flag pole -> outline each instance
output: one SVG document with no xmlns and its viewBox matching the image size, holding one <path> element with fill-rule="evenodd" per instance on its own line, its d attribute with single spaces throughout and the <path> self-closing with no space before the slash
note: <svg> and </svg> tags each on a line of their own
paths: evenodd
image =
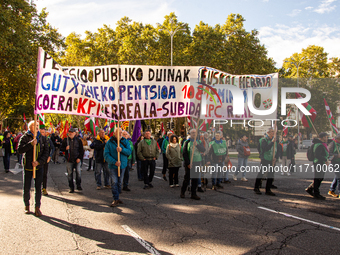
<svg viewBox="0 0 340 255">
<path fill-rule="evenodd" d="M 312 125 L 313 128 L 317 136 L 318 134 L 318 133 L 310 117 L 306 115 L 306 118 L 307 116 L 309 120 Z"/>
<path fill-rule="evenodd" d="M 37 130 L 36 126 L 37 120 L 37 116 L 35 113 L 34 118 L 34 139 L 36 139 L 37 135 Z M 37 161 L 36 160 L 36 145 L 34 145 L 33 148 L 33 162 Z M 36 176 L 36 168 L 37 167 L 33 166 L 33 177 L 35 180 Z"/>
</svg>

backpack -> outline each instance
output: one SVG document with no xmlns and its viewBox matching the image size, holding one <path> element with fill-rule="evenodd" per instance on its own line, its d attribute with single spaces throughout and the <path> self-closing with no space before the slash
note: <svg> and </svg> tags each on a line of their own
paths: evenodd
<svg viewBox="0 0 340 255">
<path fill-rule="evenodd" d="M 307 159 L 310 161 L 314 161 L 314 154 L 313 150 L 314 148 L 314 144 L 313 144 L 308 148 L 307 153 Z"/>
<path fill-rule="evenodd" d="M 243 146 L 244 157 L 245 156 L 249 156 L 251 154 L 250 147 L 248 146 Z"/>
</svg>

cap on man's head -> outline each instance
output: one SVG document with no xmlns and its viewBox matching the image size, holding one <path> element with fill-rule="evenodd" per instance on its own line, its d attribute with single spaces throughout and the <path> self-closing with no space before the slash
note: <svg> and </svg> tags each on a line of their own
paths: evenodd
<svg viewBox="0 0 340 255">
<path fill-rule="evenodd" d="M 68 132 L 75 132 L 77 131 L 73 128 L 70 128 Z"/>
<path fill-rule="evenodd" d="M 321 132 L 319 135 L 319 138 L 323 138 L 324 137 L 329 135 L 325 132 Z"/>
</svg>

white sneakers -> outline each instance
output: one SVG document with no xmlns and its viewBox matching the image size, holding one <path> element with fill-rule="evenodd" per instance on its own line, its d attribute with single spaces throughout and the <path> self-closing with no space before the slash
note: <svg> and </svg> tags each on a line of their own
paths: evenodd
<svg viewBox="0 0 340 255">
<path fill-rule="evenodd" d="M 235 175 L 233 175 L 233 180 L 237 181 L 237 176 Z"/>
<path fill-rule="evenodd" d="M 244 177 L 243 178 L 242 176 L 241 181 L 247 182 L 249 180 L 247 179 Z"/>
</svg>

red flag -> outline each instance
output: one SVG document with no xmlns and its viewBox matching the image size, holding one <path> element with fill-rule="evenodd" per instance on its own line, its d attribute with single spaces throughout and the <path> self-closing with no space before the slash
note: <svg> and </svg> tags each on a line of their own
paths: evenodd
<svg viewBox="0 0 340 255">
<path fill-rule="evenodd" d="M 300 110 L 300 117 L 302 121 L 304 127 L 307 127 L 312 128 L 313 125 L 312 124 L 314 121 L 316 117 L 317 113 L 315 110 L 310 104 L 306 103 L 302 103 L 302 105 L 312 114 L 308 116 L 304 115 Z M 294 93 L 296 94 L 296 98 L 302 98 L 300 94 L 298 93 Z"/>
<path fill-rule="evenodd" d="M 287 136 L 288 135 L 289 127 L 288 127 L 290 124 L 290 122 L 285 121 L 284 124 L 283 130 L 284 136 Z M 289 112 L 288 111 L 287 120 L 290 115 L 291 111 L 291 108 Z"/>
<path fill-rule="evenodd" d="M 165 134 L 164 123 L 162 122 L 160 127 L 161 131 L 161 136 L 163 137 Z M 188 118 L 189 118 L 189 117 L 188 116 Z"/>
<path fill-rule="evenodd" d="M 62 135 L 60 137 L 63 139 L 67 137 L 67 134 L 70 127 L 69 128 L 69 124 L 67 120 L 66 120 Z"/>
<path fill-rule="evenodd" d="M 25 113 L 23 113 L 23 117 L 24 123 L 27 123 L 26 116 L 25 118 Z"/>
<path fill-rule="evenodd" d="M 324 97 L 324 101 L 327 115 L 332 128 L 333 133 L 336 135 L 338 134 L 338 130 L 336 126 L 335 121 L 331 112 L 329 105 L 327 103 L 325 98 Z"/>
</svg>

